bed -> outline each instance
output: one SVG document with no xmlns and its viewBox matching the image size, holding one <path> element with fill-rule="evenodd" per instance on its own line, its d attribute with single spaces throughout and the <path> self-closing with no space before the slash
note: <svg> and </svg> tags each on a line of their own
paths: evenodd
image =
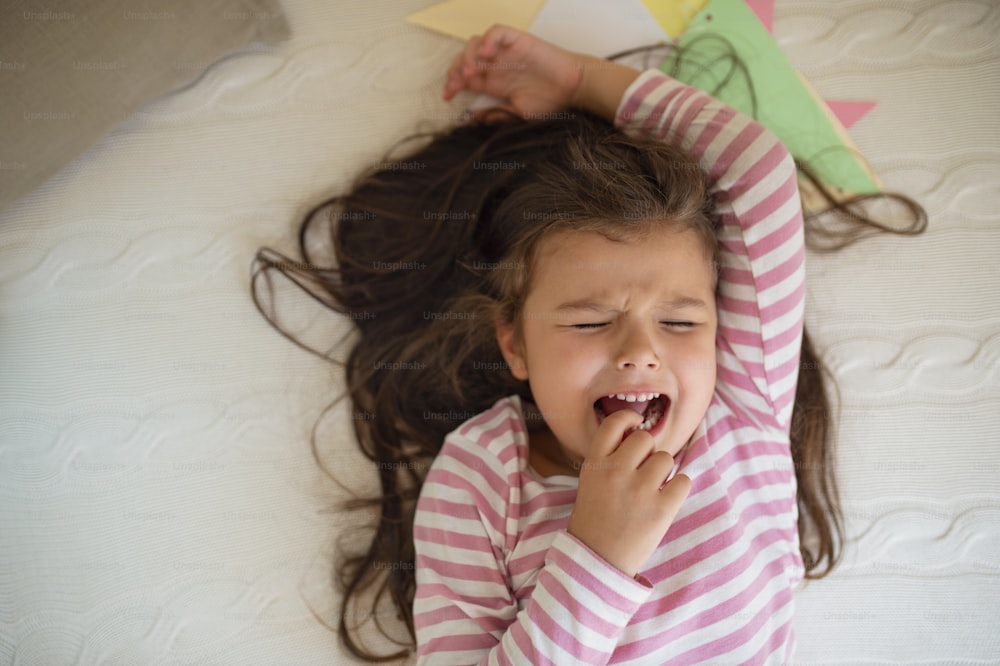
<svg viewBox="0 0 1000 666">
<path fill-rule="evenodd" d="M 176 76 L 122 104 L 120 115 L 89 131 L 93 139 L 25 186 L 33 161 L 0 154 L 0 183 L 21 188 L 0 210 L 0 660 L 12 664 L 354 664 L 325 622 L 335 627 L 338 598 L 329 574 L 336 544 L 366 518 L 334 510 L 349 492 L 324 474 L 309 445 L 314 426 L 321 461 L 353 492 L 375 488 L 375 469 L 356 450 L 349 411 L 344 403 L 325 410 L 343 386 L 339 372 L 280 336 L 262 317 L 250 296 L 251 262 L 262 246 L 292 255 L 299 220 L 312 204 L 337 192 L 407 133 L 457 123 L 470 95 L 448 105 L 439 98 L 444 69 L 460 43 L 403 20 L 428 0 L 355 3 L 285 0 L 212 5 L 246 30 L 196 57 L 187 45 L 160 55 L 158 71 Z M 1000 217 L 1000 7 L 984 0 L 842 2 L 779 0 L 774 11 L 774 39 L 823 97 L 878 101 L 849 133 L 887 187 L 915 197 L 929 212 L 928 230 L 918 237 L 873 237 L 834 255 L 808 254 L 807 326 L 841 390 L 837 459 L 849 542 L 840 567 L 797 591 L 797 664 L 1000 663 Z M 288 330 L 326 350 L 351 328 L 285 282 L 274 280 L 275 307 Z M 10 1 L 6 10 L 22 30 L 40 31 L 61 20 L 51 8 Z M 22 117 L 52 135 L 84 123 L 71 109 L 50 105 Z M 182 20 L 186 14 L 132 6 L 132 25 Z M 0 48 L 0 77 L 29 74 L 33 65 Z M 71 72 L 74 81 L 113 70 L 114 59 L 95 59 Z M 65 149 L 71 139 L 42 139 L 31 150 Z M 139 75 L 142 64 L 122 61 L 118 76 Z M 370 648 L 392 652 L 393 644 L 373 637 Z"/>
</svg>

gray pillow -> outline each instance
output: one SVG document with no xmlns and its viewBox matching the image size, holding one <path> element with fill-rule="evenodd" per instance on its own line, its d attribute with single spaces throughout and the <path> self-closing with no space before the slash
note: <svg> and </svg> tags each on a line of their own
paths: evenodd
<svg viewBox="0 0 1000 666">
<path fill-rule="evenodd" d="M 197 79 L 210 64 L 255 42 L 273 43 L 289 38 L 290 31 L 278 0 L 176 0 L 153 2 L 142 0 L 77 0 L 71 3 L 21 0 L 0 0 L 0 211 L 36 187 L 92 145 L 151 98 L 176 90 Z"/>
</svg>

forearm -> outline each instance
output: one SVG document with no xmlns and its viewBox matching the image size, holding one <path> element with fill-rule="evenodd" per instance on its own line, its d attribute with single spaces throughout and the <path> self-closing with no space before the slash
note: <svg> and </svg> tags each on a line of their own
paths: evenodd
<svg viewBox="0 0 1000 666">
<path fill-rule="evenodd" d="M 455 568 L 456 552 L 447 553 L 431 539 L 416 540 L 418 559 L 417 591 L 414 602 L 414 616 L 418 645 L 418 665 L 425 666 L 506 663 L 561 663 L 571 657 L 572 663 L 607 664 L 617 646 L 621 633 L 641 606 L 652 594 L 652 585 L 644 578 L 630 578 L 566 532 L 559 532 L 553 540 L 524 609 L 510 617 L 516 603 L 509 590 L 500 588 L 491 574 L 477 590 L 474 582 L 459 577 L 468 570 L 492 573 L 492 566 L 484 556 L 481 564 Z M 458 556 L 468 559 L 467 550 Z M 501 602 L 511 599 L 510 607 Z"/>
<path fill-rule="evenodd" d="M 581 80 L 572 98 L 571 105 L 593 112 L 610 122 L 614 121 L 616 111 L 626 90 L 641 72 L 634 68 L 607 60 L 580 54 L 579 59 L 582 75 Z"/>
</svg>

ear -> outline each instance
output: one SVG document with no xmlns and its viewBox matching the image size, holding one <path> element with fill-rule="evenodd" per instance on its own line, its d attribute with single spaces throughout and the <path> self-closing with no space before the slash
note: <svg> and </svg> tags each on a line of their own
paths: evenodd
<svg viewBox="0 0 1000 666">
<path fill-rule="evenodd" d="M 515 378 L 521 380 L 528 380 L 528 374 L 519 337 L 513 324 L 497 322 L 495 326 L 497 340 L 502 354 Z"/>
</svg>

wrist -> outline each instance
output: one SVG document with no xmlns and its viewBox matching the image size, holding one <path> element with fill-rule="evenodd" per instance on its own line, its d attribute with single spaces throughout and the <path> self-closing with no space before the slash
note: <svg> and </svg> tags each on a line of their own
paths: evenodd
<svg viewBox="0 0 1000 666">
<path fill-rule="evenodd" d="M 584 99 L 587 95 L 586 90 L 591 84 L 587 81 L 588 75 L 587 61 L 592 57 L 582 54 L 574 54 L 578 76 L 576 85 L 572 92 L 569 106 L 579 108 L 587 108 Z"/>
<path fill-rule="evenodd" d="M 580 70 L 580 79 L 571 98 L 570 105 L 590 111 L 613 123 L 620 102 L 626 90 L 641 72 L 634 68 L 604 59 L 577 53 L 577 65 Z"/>
<path fill-rule="evenodd" d="M 637 577 L 641 563 L 630 562 L 627 557 L 623 557 L 616 553 L 610 552 L 614 549 L 602 543 L 598 535 L 590 535 L 577 529 L 573 522 L 574 513 L 565 531 L 596 556 L 612 567 L 627 576 L 634 579 Z"/>
</svg>

